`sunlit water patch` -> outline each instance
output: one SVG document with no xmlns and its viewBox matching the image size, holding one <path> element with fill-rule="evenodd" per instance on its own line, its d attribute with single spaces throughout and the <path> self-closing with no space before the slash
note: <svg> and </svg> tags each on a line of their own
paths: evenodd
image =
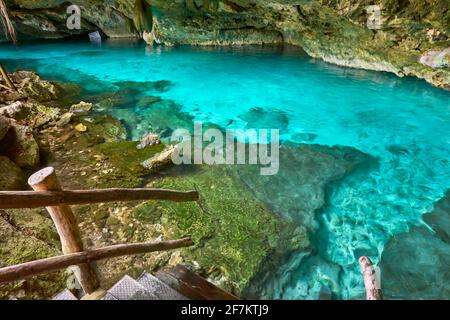
<svg viewBox="0 0 450 320">
<path fill-rule="evenodd" d="M 422 223 L 422 214 L 429 212 L 450 186 L 450 93 L 434 88 L 422 81 L 408 78 L 403 79 L 387 74 L 335 67 L 310 58 L 293 49 L 241 48 L 236 49 L 162 48 L 147 48 L 141 44 L 120 42 L 100 46 L 75 42 L 30 44 L 22 45 L 19 50 L 5 45 L 0 46 L 0 57 L 8 67 L 32 68 L 47 78 L 80 83 L 86 89 L 85 96 L 120 90 L 126 96 L 111 102 L 113 106 L 102 110 L 119 118 L 127 124 L 131 138 L 137 139 L 151 127 L 165 125 L 173 128 L 185 125 L 192 119 L 215 124 L 225 128 L 280 128 L 283 143 L 293 142 L 331 146 L 339 145 L 353 147 L 377 159 L 377 165 L 365 171 L 350 175 L 328 187 L 326 205 L 316 212 L 314 225 L 310 226 L 313 241 L 311 254 L 294 256 L 284 265 L 274 272 L 274 277 L 267 282 L 261 296 L 287 299 L 306 298 L 316 299 L 326 289 L 338 298 L 360 298 L 363 292 L 361 276 L 357 260 L 360 255 L 370 255 L 375 262 L 379 260 L 386 242 L 396 235 Z M 273 205 L 282 214 L 296 220 L 295 212 L 283 212 L 282 206 Z M 173 111 L 185 115 L 171 121 Z M 296 199 L 296 187 L 289 190 L 292 199 Z"/>
</svg>

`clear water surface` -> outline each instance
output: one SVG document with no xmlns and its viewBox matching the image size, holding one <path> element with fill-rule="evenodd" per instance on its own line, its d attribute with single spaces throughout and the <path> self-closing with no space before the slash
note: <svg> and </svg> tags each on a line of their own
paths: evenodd
<svg viewBox="0 0 450 320">
<path fill-rule="evenodd" d="M 353 147 L 378 159 L 380 165 L 363 178 L 348 179 L 334 189 L 320 217 L 321 232 L 327 240 L 316 244 L 318 252 L 315 258 L 304 261 L 301 257 L 291 260 L 289 266 L 280 266 L 288 271 L 289 279 L 281 279 L 262 294 L 266 297 L 289 299 L 318 299 L 318 283 L 331 282 L 336 298 L 360 298 L 363 290 L 357 258 L 360 253 L 368 253 L 378 262 L 386 242 L 396 235 L 422 223 L 422 215 L 432 210 L 434 204 L 450 187 L 450 93 L 433 87 L 420 80 L 407 78 L 401 79 L 389 74 L 341 68 L 312 59 L 294 50 L 251 48 L 228 49 L 170 48 L 147 48 L 141 44 L 122 42 L 107 43 L 100 46 L 79 42 L 42 42 L 21 45 L 19 50 L 7 45 L 0 45 L 0 58 L 8 67 L 32 68 L 46 78 L 77 82 L 94 92 L 114 88 L 114 82 L 131 81 L 139 82 L 169 80 L 174 85 L 159 96 L 176 101 L 195 120 L 211 122 L 224 127 L 244 127 L 248 124 L 239 116 L 256 108 L 278 115 L 272 118 L 279 119 L 280 114 L 288 120 L 282 134 L 283 142 L 311 143 L 330 146 L 339 145 Z M 138 133 L 132 131 L 132 138 L 138 138 Z M 131 127 L 138 125 L 130 118 Z M 314 137 L 306 142 L 303 137 Z"/>
</svg>

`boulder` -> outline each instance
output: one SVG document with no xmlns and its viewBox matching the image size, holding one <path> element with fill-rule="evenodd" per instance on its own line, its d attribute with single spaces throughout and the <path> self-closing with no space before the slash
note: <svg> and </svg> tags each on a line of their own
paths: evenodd
<svg viewBox="0 0 450 320">
<path fill-rule="evenodd" d="M 11 126 L 10 121 L 10 120 L 2 116 L 0 116 L 0 141 L 3 139 L 9 130 Z"/>
<path fill-rule="evenodd" d="M 0 154 L 6 155 L 8 157 L 21 168 L 32 169 L 38 165 L 40 160 L 39 157 L 40 153 L 38 144 L 35 139 L 31 128 L 24 126 L 22 126 L 13 121 L 10 122 L 11 127 L 6 134 L 0 143 Z"/>
<path fill-rule="evenodd" d="M 78 124 L 73 128 L 77 131 L 80 132 L 86 132 L 87 130 L 87 126 L 83 125 L 85 124 L 80 123 Z"/>
<path fill-rule="evenodd" d="M 160 144 L 161 143 L 160 138 L 160 136 L 156 134 L 147 134 L 143 136 L 140 142 L 137 146 L 137 149 L 144 149 L 145 147 L 149 147 Z"/>
<path fill-rule="evenodd" d="M 433 50 L 429 51 L 423 55 L 420 59 L 420 62 L 424 65 L 428 66 L 432 68 L 440 68 L 449 67 L 450 65 L 450 47 L 445 49 L 439 50 Z"/>
<path fill-rule="evenodd" d="M 57 126 L 61 126 L 62 127 L 70 123 L 74 115 L 74 114 L 70 112 L 65 112 L 60 118 L 57 123 Z"/>
<path fill-rule="evenodd" d="M 60 114 L 60 110 L 59 108 L 51 107 L 38 103 L 34 101 L 30 101 L 29 104 L 30 104 L 34 114 L 34 127 L 40 127 L 50 122 L 58 120 Z"/>
<path fill-rule="evenodd" d="M 433 211 L 425 215 L 423 219 L 427 226 L 419 226 L 411 228 L 409 232 L 402 233 L 392 238 L 385 246 L 380 263 L 383 294 L 386 299 L 405 299 L 446 300 L 450 299 L 450 286 L 448 279 L 450 260 L 450 189 L 444 198 L 436 203 Z"/>
<path fill-rule="evenodd" d="M 57 99 L 60 91 L 58 87 L 52 83 L 48 81 L 42 80 L 39 75 L 33 72 L 29 71 L 20 70 L 15 72 L 11 77 L 12 81 L 15 83 L 19 93 L 28 97 L 34 99 L 39 102 L 44 102 L 53 100 Z"/>
<path fill-rule="evenodd" d="M 21 120 L 29 116 L 31 112 L 29 105 L 21 101 L 17 101 L 15 102 L 0 108 L 0 115 L 4 116 L 18 120 Z"/>
<path fill-rule="evenodd" d="M 4 156 L 0 156 L 0 190 L 22 190 L 25 185 L 25 176 L 21 169 L 13 162 L 8 158 Z"/>
<path fill-rule="evenodd" d="M 73 115 L 79 116 L 88 115 L 91 110 L 93 106 L 92 103 L 87 103 L 83 101 L 82 101 L 79 103 L 71 106 L 69 112 L 75 114 Z"/>
</svg>

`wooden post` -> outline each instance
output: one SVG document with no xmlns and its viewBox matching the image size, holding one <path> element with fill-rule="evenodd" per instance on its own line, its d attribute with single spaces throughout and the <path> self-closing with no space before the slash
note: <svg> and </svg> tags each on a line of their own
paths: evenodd
<svg viewBox="0 0 450 320">
<path fill-rule="evenodd" d="M 55 225 L 61 241 L 63 254 L 67 254 L 81 252 L 83 251 L 83 246 L 76 220 L 70 207 L 66 205 L 54 206 L 46 207 Z M 48 167 L 35 173 L 29 178 L 28 183 L 35 191 L 60 191 L 62 190 L 53 167 Z M 98 280 L 93 268 L 88 263 L 84 263 L 72 268 L 81 286 L 86 293 L 89 294 L 95 291 L 99 286 Z"/>
<path fill-rule="evenodd" d="M 359 257 L 359 263 L 362 269 L 363 274 L 364 278 L 364 283 L 366 290 L 366 296 L 367 300 L 383 300 L 381 288 L 381 284 L 379 283 L 379 279 L 377 279 L 375 269 L 370 258 L 366 256 Z"/>
<path fill-rule="evenodd" d="M 10 80 L 8 75 L 6 71 L 3 66 L 3 65 L 0 64 L 0 73 L 2 77 L 6 83 L 9 88 L 15 91 L 17 91 L 16 87 L 14 85 L 11 80 Z"/>
</svg>

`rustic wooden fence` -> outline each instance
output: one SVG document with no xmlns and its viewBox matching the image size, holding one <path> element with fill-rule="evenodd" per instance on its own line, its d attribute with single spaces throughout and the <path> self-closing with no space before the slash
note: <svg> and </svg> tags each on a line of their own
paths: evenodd
<svg viewBox="0 0 450 320">
<path fill-rule="evenodd" d="M 132 255 L 158 251 L 163 251 L 192 246 L 193 242 L 188 238 L 166 241 L 115 245 L 97 249 L 84 249 L 75 217 L 69 205 L 100 203 L 116 201 L 157 200 L 165 200 L 179 202 L 196 201 L 200 198 L 197 191 L 182 192 L 173 190 L 151 189 L 112 189 L 67 191 L 62 189 L 53 168 L 48 167 L 35 173 L 29 178 L 28 183 L 34 191 L 0 191 L 0 209 L 46 207 L 55 225 L 61 241 L 63 255 L 6 267 L 0 269 L 0 283 L 15 281 L 46 273 L 52 272 L 72 266 L 76 277 L 86 294 L 90 294 L 96 291 L 99 287 L 98 277 L 91 262 L 126 255 Z M 382 300 L 382 292 L 372 263 L 368 257 L 361 257 L 359 261 L 363 274 L 367 300 Z"/>
<path fill-rule="evenodd" d="M 100 260 L 119 256 L 139 254 L 156 251 L 163 251 L 190 246 L 194 243 L 188 238 L 166 241 L 116 245 L 97 249 L 84 249 L 77 223 L 74 215 L 69 205 L 99 203 L 117 201 L 152 200 L 166 200 L 179 202 L 196 201 L 200 198 L 197 191 L 181 192 L 172 190 L 152 189 L 111 189 L 68 191 L 62 190 L 54 169 L 50 166 L 35 173 L 29 178 L 28 183 L 34 191 L 0 191 L 0 209 L 46 207 L 55 225 L 61 241 L 63 255 L 29 262 L 0 269 L 0 283 L 17 281 L 41 274 L 52 272 L 72 266 L 76 277 L 86 294 L 91 294 L 99 288 L 99 281 L 95 270 L 91 263 Z"/>
</svg>

